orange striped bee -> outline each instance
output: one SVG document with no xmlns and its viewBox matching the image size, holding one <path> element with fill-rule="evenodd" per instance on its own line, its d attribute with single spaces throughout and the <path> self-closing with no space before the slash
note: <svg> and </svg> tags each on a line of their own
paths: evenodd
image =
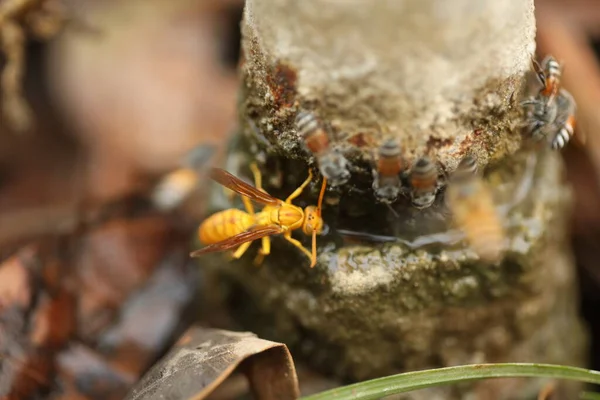
<svg viewBox="0 0 600 400">
<path fill-rule="evenodd" d="M 233 254 L 234 259 L 240 258 L 254 240 L 262 239 L 262 247 L 255 262 L 260 263 L 264 257 L 270 253 L 270 236 L 283 233 L 284 238 L 303 252 L 311 260 L 310 267 L 314 267 L 317 261 L 316 246 L 316 235 L 321 234 L 323 229 L 323 221 L 321 217 L 321 208 L 327 181 L 324 177 L 317 206 L 309 206 L 304 209 L 292 204 L 292 200 L 299 196 L 312 179 L 312 171 L 309 170 L 309 177 L 284 201 L 271 196 L 262 189 L 260 172 L 255 164 L 251 164 L 251 169 L 254 175 L 256 188 L 250 185 L 222 169 L 212 168 L 210 175 L 213 180 L 241 195 L 247 212 L 236 209 L 229 209 L 214 214 L 204 221 L 198 229 L 199 240 L 208 246 L 190 253 L 193 258 L 206 253 L 228 250 L 237 247 Z M 305 235 L 312 235 L 312 253 L 307 250 L 300 242 L 291 236 L 292 231 L 301 228 Z M 261 212 L 255 213 L 250 199 L 265 205 Z"/>
<path fill-rule="evenodd" d="M 472 156 L 465 156 L 451 176 L 445 195 L 446 205 L 452 213 L 454 224 L 465 233 L 467 240 L 481 259 L 487 262 L 497 262 L 504 249 L 504 232 L 500 218 L 496 211 L 490 190 L 477 173 L 477 162 Z"/>
<path fill-rule="evenodd" d="M 171 210 L 177 207 L 186 200 L 191 193 L 197 188 L 200 177 L 200 173 L 215 152 L 215 147 L 210 145 L 199 145 L 190 151 L 185 157 L 180 167 L 163 177 L 155 188 L 152 194 L 152 200 L 155 206 L 164 211 Z"/>
<path fill-rule="evenodd" d="M 438 178 L 439 172 L 437 166 L 427 157 L 422 157 L 414 163 L 409 174 L 410 190 L 410 194 L 413 206 L 419 209 L 430 207 L 434 203 L 439 186 L 438 183 Z"/>
<path fill-rule="evenodd" d="M 401 181 L 399 175 L 403 167 L 403 161 L 401 156 L 400 147 L 396 141 L 392 139 L 388 139 L 382 143 L 378 150 L 377 168 L 374 172 L 373 188 L 375 195 L 381 202 L 389 204 L 395 201 L 400 193 L 401 189 Z"/>
<path fill-rule="evenodd" d="M 348 170 L 348 162 L 344 156 L 331 148 L 328 134 L 313 114 L 305 112 L 299 112 L 296 117 L 296 123 L 298 134 L 304 141 L 305 145 L 308 149 L 315 157 L 322 175 L 329 180 L 332 186 L 337 186 L 342 185 L 347 182 L 350 177 L 350 173 Z"/>
<path fill-rule="evenodd" d="M 538 62 L 532 59 L 534 70 L 538 79 L 543 87 L 538 94 L 546 99 L 546 103 L 549 104 L 557 97 L 560 88 L 561 66 L 555 58 L 550 55 L 543 60 L 541 65 L 537 63 Z"/>
<path fill-rule="evenodd" d="M 552 149 L 562 149 L 569 141 L 574 134 L 575 122 L 576 103 L 570 94 L 565 90 L 560 88 L 561 66 L 559 62 L 551 56 L 546 56 L 541 65 L 532 59 L 533 68 L 542 87 L 536 95 L 521 103 L 526 107 L 526 118 L 525 125 L 534 141 L 539 141 L 546 139 Z"/>
</svg>

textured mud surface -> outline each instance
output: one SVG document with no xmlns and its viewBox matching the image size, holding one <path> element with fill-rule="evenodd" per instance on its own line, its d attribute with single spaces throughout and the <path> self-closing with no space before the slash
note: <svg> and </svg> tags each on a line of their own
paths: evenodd
<svg viewBox="0 0 600 400">
<path fill-rule="evenodd" d="M 432 17 L 442 4 L 435 0 L 378 3 L 372 11 L 381 21 L 381 29 L 373 29 L 342 1 L 320 14 L 307 2 L 250 0 L 243 25 L 244 43 L 243 81 L 239 102 L 239 132 L 231 146 L 225 169 L 249 179 L 248 163 L 256 161 L 263 173 L 263 183 L 268 192 L 283 199 L 305 179 L 309 168 L 319 171 L 318 159 L 307 151 L 295 122 L 298 112 L 311 112 L 321 121 L 332 148 L 347 157 L 351 180 L 326 192 L 323 215 L 328 231 L 318 239 L 318 265 L 310 270 L 306 257 L 280 238 L 273 239 L 272 252 L 261 267 L 252 266 L 256 244 L 238 261 L 225 263 L 220 255 L 205 261 L 210 280 L 226 291 L 223 298 L 244 328 L 290 345 L 296 357 L 303 357 L 312 367 L 347 380 L 359 380 L 410 370 L 471 363 L 521 361 L 584 365 L 586 335 L 577 315 L 577 296 L 570 253 L 565 243 L 567 211 L 570 201 L 558 153 L 532 148 L 522 136 L 520 101 L 524 95 L 535 30 L 531 2 L 484 3 L 467 14 L 448 14 L 448 18 Z M 406 195 L 389 206 L 377 202 L 372 192 L 374 152 L 388 137 L 398 141 L 407 170 L 424 154 L 436 161 L 444 180 L 467 154 L 474 156 L 490 187 L 506 232 L 504 258 L 496 264 L 484 263 L 465 242 L 463 232 L 456 230 L 444 202 L 443 184 L 432 206 L 418 211 Z M 503 380 L 503 385 L 490 381 L 411 395 L 412 399 L 455 398 L 533 398 L 542 384 L 536 380 Z M 419 36 L 422 53 L 407 41 L 381 36 L 398 7 L 419 22 L 404 34 Z M 320 183 L 317 179 L 295 203 L 301 206 L 315 203 Z M 439 32 L 454 31 L 459 24 L 461 34 L 451 46 L 438 36 Z M 232 207 L 218 188 L 212 203 L 215 209 Z M 495 20 L 490 32 L 462 22 Z M 330 26 L 324 23 L 338 12 L 340 22 Z M 487 55 L 470 51 L 484 43 Z M 352 32 L 363 30 L 363 37 L 352 37 Z M 327 30 L 314 36 L 316 26 Z M 457 0 L 457 9 L 470 6 Z M 424 29 L 432 22 L 437 29 Z"/>
<path fill-rule="evenodd" d="M 243 88 L 240 107 L 242 125 L 252 123 L 269 149 L 293 158 L 305 158 L 293 122 L 298 111 L 314 111 L 325 123 L 337 147 L 352 160 L 366 159 L 382 139 L 392 136 L 400 139 L 404 155 L 409 163 L 425 154 L 440 160 L 451 171 L 467 150 L 474 152 L 482 164 L 516 151 L 521 143 L 513 128 L 519 112 L 517 102 L 534 47 L 533 7 L 527 2 L 499 5 L 485 1 L 475 9 L 467 2 L 455 2 L 456 14 L 446 13 L 446 18 L 434 17 L 446 4 L 435 0 L 417 4 L 413 1 L 379 3 L 369 8 L 369 18 L 365 18 L 366 10 L 345 4 L 283 1 L 272 2 L 257 0 L 249 2 L 243 24 L 245 61 L 242 66 Z M 403 15 L 405 23 L 399 25 L 394 15 Z M 311 34 L 318 27 L 328 30 L 322 34 Z M 485 21 L 494 14 L 492 27 Z M 478 44 L 486 41 L 487 45 L 473 51 Z M 471 14 L 461 17 L 460 8 Z M 378 29 L 372 29 L 373 20 L 378 22 Z"/>
<path fill-rule="evenodd" d="M 486 178 L 490 183 L 498 182 L 494 194 L 507 229 L 506 256 L 499 265 L 478 263 L 477 256 L 461 240 L 461 233 L 448 228 L 435 232 L 432 224 L 429 232 L 420 235 L 380 234 L 365 224 L 363 229 L 342 234 L 332 226 L 328 234 L 319 238 L 319 263 L 315 269 L 308 269 L 307 260 L 282 240 L 274 239 L 272 253 L 260 268 L 252 265 L 254 247 L 239 261 L 224 264 L 222 258 L 214 257 L 216 268 L 207 268 L 230 287 L 227 300 L 243 325 L 265 337 L 286 342 L 312 365 L 329 373 L 352 379 L 365 379 L 401 371 L 478 362 L 524 361 L 531 362 L 553 362 L 579 365 L 583 363 L 585 337 L 577 316 L 576 294 L 574 290 L 574 274 L 564 242 L 565 228 L 564 211 L 569 202 L 569 192 L 562 182 L 562 167 L 557 154 L 545 152 L 536 155 L 528 153 L 519 154 L 503 167 L 489 171 Z M 388 217 L 387 229 L 400 231 L 406 221 Z M 336 217 L 325 209 L 326 223 L 335 222 Z M 574 339 L 565 342 L 565 335 Z"/>
</svg>

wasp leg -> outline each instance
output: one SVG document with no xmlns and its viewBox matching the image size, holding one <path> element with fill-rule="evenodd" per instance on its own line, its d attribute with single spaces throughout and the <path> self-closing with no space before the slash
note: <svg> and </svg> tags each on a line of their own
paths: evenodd
<svg viewBox="0 0 600 400">
<path fill-rule="evenodd" d="M 244 254 L 251 244 L 253 242 L 250 242 L 252 241 L 241 244 L 233 253 L 232 256 L 234 259 L 238 259 Z"/>
<path fill-rule="evenodd" d="M 291 237 L 291 231 L 287 231 L 283 236 L 285 239 L 298 248 L 311 260 L 311 267 L 313 264 L 313 257 L 310 251 L 307 250 L 301 243 L 301 242 Z"/>
<path fill-rule="evenodd" d="M 254 176 L 255 183 L 255 187 L 262 191 L 263 191 L 262 186 L 262 179 L 260 171 L 254 162 L 250 164 L 250 168 Z M 241 196 L 243 202 L 246 209 L 249 214 L 254 215 L 255 213 L 251 200 L 244 196 Z"/>
<path fill-rule="evenodd" d="M 262 188 L 262 178 L 261 173 L 256 163 L 253 161 L 250 165 L 251 172 L 253 173 L 255 183 L 255 187 L 260 190 L 263 191 L 265 190 Z"/>
<path fill-rule="evenodd" d="M 7 120 L 16 131 L 23 132 L 30 128 L 32 120 L 32 113 L 30 108 L 23 97 L 23 76 L 25 64 L 25 54 L 24 50 L 25 42 L 25 35 L 21 27 L 16 23 L 8 20 L 4 20 L 0 31 L 0 35 L 2 42 L 2 49 L 6 57 L 6 63 L 2 72 L 1 78 L 2 100 L 2 110 Z"/>
<path fill-rule="evenodd" d="M 254 261 L 254 265 L 259 266 L 261 265 L 264 260 L 265 256 L 269 255 L 271 246 L 270 239 L 269 237 L 265 237 L 261 239 L 262 241 L 262 246 L 257 255 Z"/>
<path fill-rule="evenodd" d="M 244 196 L 240 196 L 248 213 L 252 215 L 256 214 L 255 213 L 254 208 L 252 204 L 251 200 Z"/>
<path fill-rule="evenodd" d="M 306 180 L 302 183 L 302 185 L 295 190 L 285 201 L 285 203 L 291 204 L 292 200 L 293 200 L 299 196 L 307 185 L 309 184 L 313 177 L 312 170 L 309 169 L 309 175 Z"/>
</svg>

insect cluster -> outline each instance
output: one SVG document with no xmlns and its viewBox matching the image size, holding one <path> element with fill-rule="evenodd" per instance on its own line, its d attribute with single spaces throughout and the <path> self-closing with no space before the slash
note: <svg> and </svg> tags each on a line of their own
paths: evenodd
<svg viewBox="0 0 600 400">
<path fill-rule="evenodd" d="M 375 162 L 373 170 L 373 189 L 375 197 L 382 203 L 390 204 L 395 202 L 401 194 L 410 196 L 413 206 L 420 209 L 430 207 L 435 200 L 437 191 L 441 187 L 440 180 L 440 169 L 429 157 L 423 157 L 417 160 L 406 176 L 404 169 L 405 165 L 399 144 L 393 138 L 384 141 L 373 158 Z M 347 182 L 350 178 L 349 163 L 342 153 L 331 146 L 330 135 L 313 113 L 299 112 L 296 118 L 297 131 L 305 146 L 313 155 L 322 175 L 328 179 L 331 186 L 338 186 Z M 408 188 L 403 185 L 401 175 L 411 183 Z"/>
<path fill-rule="evenodd" d="M 332 143 L 330 133 L 313 113 L 301 111 L 296 116 L 296 130 L 305 147 L 312 155 L 324 179 L 317 207 L 310 206 L 303 210 L 290 202 L 299 196 L 312 179 L 312 171 L 306 181 L 284 201 L 268 195 L 261 187 L 259 170 L 254 164 L 251 168 L 255 176 L 256 187 L 251 186 L 223 170 L 213 169 L 211 175 L 215 181 L 241 195 L 247 212 L 235 209 L 226 210 L 209 217 L 199 228 L 200 239 L 207 246 L 191 254 L 195 256 L 210 252 L 236 248 L 233 257 L 239 259 L 253 240 L 262 239 L 262 247 L 259 253 L 259 261 L 270 252 L 270 235 L 283 233 L 284 238 L 298 248 L 310 258 L 312 268 L 316 262 L 316 236 L 322 232 L 321 206 L 327 182 L 333 187 L 345 184 L 350 178 L 350 163 Z M 410 164 L 403 158 L 400 144 L 394 138 L 385 139 L 372 156 L 373 194 L 376 200 L 391 207 L 401 196 L 407 199 L 414 208 L 421 210 L 433 206 L 441 193 L 443 199 L 435 207 L 442 209 L 444 215 L 450 215 L 450 222 L 464 233 L 465 239 L 482 260 L 496 263 L 503 253 L 505 238 L 504 228 L 493 198 L 492 191 L 479 172 L 476 158 L 472 155 L 465 156 L 454 171 L 447 172 L 444 166 L 427 156 L 420 157 Z M 560 87 L 561 65 L 550 55 L 540 65 L 534 61 L 533 68 L 541 87 L 535 95 L 522 102 L 526 112 L 525 126 L 529 136 L 536 142 L 546 141 L 551 149 L 562 149 L 572 137 L 575 123 L 575 102 L 568 92 Z M 301 228 L 306 235 L 312 236 L 312 254 L 291 236 L 291 231 Z M 263 204 L 263 210 L 255 214 L 250 200 Z"/>
</svg>

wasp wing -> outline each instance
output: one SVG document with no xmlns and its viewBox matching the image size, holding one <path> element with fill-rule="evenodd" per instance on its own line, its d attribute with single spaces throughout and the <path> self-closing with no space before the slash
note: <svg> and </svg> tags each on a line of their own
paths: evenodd
<svg viewBox="0 0 600 400">
<path fill-rule="evenodd" d="M 206 253 L 222 251 L 234 248 L 244 243 L 256 240 L 271 235 L 282 233 L 283 229 L 279 226 L 275 225 L 270 225 L 266 226 L 263 226 L 251 229 L 217 243 L 211 244 L 204 247 L 189 254 L 193 258 Z"/>
<path fill-rule="evenodd" d="M 276 205 L 281 203 L 282 201 L 248 184 L 235 176 L 224 170 L 219 168 L 211 168 L 210 175 L 211 179 L 243 196 L 260 203 L 270 205 Z"/>
</svg>

